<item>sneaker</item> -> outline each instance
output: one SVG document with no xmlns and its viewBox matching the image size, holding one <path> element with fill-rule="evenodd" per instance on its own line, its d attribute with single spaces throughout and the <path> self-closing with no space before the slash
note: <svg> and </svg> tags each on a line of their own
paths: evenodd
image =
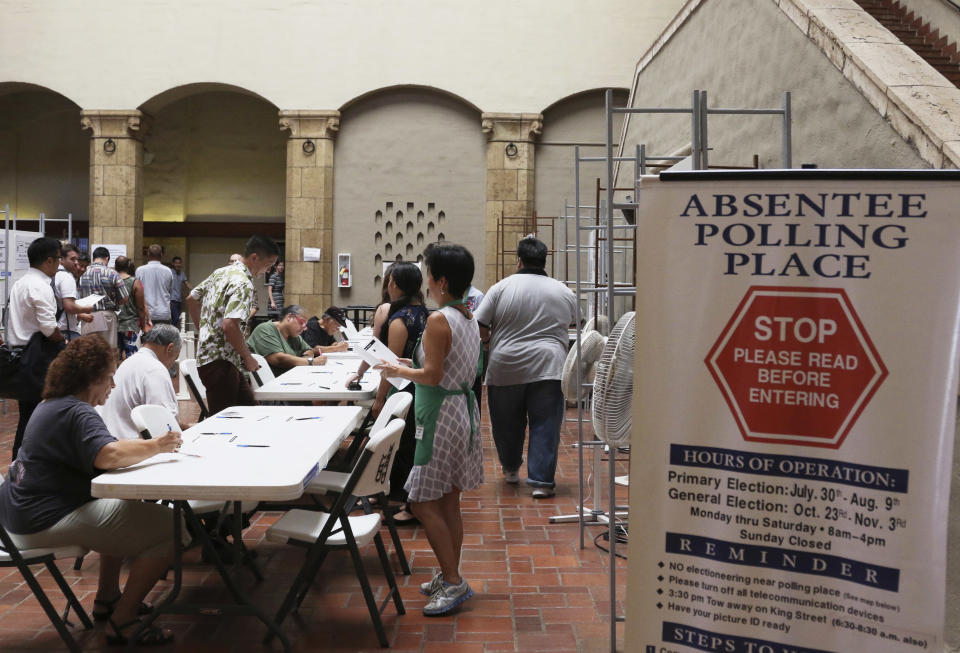
<svg viewBox="0 0 960 653">
<path fill-rule="evenodd" d="M 506 483 L 515 485 L 519 483 L 518 471 L 515 470 L 511 471 L 504 469 L 503 471 L 504 479 Z"/>
<path fill-rule="evenodd" d="M 553 488 L 543 487 L 537 487 L 532 490 L 532 497 L 536 499 L 540 499 L 553 497 L 555 495 L 555 491 Z"/>
<path fill-rule="evenodd" d="M 431 580 L 427 582 L 421 583 L 420 588 L 421 593 L 427 596 L 432 596 L 435 591 L 441 587 L 443 583 L 442 578 L 442 571 L 437 571 Z"/>
<path fill-rule="evenodd" d="M 452 611 L 468 599 L 473 596 L 473 591 L 464 579 L 459 585 L 449 584 L 441 580 L 441 584 L 432 595 L 430 599 L 423 609 L 423 614 L 427 616 L 438 616 L 446 614 Z"/>
</svg>

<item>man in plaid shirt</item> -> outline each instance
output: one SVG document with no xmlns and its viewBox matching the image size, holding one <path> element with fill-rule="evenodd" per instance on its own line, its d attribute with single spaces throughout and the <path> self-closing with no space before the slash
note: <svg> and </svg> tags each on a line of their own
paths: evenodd
<svg viewBox="0 0 960 653">
<path fill-rule="evenodd" d="M 116 312 L 119 306 L 129 301 L 129 294 L 123 281 L 117 272 L 107 266 L 110 259 L 110 252 L 104 247 L 97 247 L 92 254 L 93 261 L 80 278 L 78 293 L 81 298 L 94 294 L 105 296 L 94 306 L 93 321 L 81 325 L 83 335 L 95 333 L 105 340 L 112 349 L 117 350 L 117 330 L 118 320 Z"/>
</svg>

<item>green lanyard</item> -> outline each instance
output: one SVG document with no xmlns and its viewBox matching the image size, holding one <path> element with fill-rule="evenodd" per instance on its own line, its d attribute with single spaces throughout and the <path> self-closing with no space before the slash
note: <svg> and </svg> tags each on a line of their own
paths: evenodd
<svg viewBox="0 0 960 653">
<path fill-rule="evenodd" d="M 440 306 L 441 309 L 449 306 L 458 305 L 462 305 L 467 306 L 467 298 L 462 298 L 457 300 L 452 300 Z"/>
</svg>

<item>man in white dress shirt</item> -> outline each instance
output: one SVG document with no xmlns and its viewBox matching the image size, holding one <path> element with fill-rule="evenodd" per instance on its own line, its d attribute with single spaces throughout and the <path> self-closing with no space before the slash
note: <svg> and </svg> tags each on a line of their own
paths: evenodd
<svg viewBox="0 0 960 653">
<path fill-rule="evenodd" d="M 141 348 L 121 363 L 114 376 L 115 389 L 111 392 L 105 404 L 97 409 L 112 435 L 119 439 L 139 439 L 139 432 L 131 417 L 132 408 L 140 405 L 151 404 L 164 406 L 170 413 L 170 430 L 178 430 L 178 405 L 169 370 L 176 365 L 181 346 L 179 330 L 170 324 L 159 324 L 141 336 Z"/>
<path fill-rule="evenodd" d="M 175 281 L 173 271 L 161 262 L 163 250 L 159 244 L 151 244 L 147 250 L 148 263 L 136 269 L 135 276 L 143 285 L 145 298 L 153 325 L 164 323 L 171 323 L 171 304 Z M 179 287 L 176 292 L 179 299 Z"/>
<path fill-rule="evenodd" d="M 9 347 L 21 347 L 27 345 L 35 333 L 40 333 L 49 341 L 62 347 L 64 338 L 58 327 L 57 318 L 57 304 L 52 282 L 59 265 L 61 244 L 57 239 L 41 237 L 30 243 L 27 251 L 30 268 L 12 287 L 10 294 L 6 336 Z M 27 422 L 41 399 L 38 392 L 36 397 L 22 398 L 18 401 L 19 419 L 11 456 L 15 459 L 21 443 Z M 46 372 L 45 366 L 42 372 L 44 377 Z"/>
</svg>

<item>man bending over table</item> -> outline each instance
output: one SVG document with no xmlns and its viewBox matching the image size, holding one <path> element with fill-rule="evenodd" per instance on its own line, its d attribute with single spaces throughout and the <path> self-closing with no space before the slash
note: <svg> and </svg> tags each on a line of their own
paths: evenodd
<svg viewBox="0 0 960 653">
<path fill-rule="evenodd" d="M 109 396 L 104 405 L 97 409 L 111 434 L 118 439 L 139 439 L 138 430 L 131 417 L 132 409 L 139 405 L 150 404 L 164 406 L 169 412 L 171 430 L 179 424 L 177 399 L 171 379 L 170 370 L 175 370 L 181 346 L 181 337 L 178 329 L 170 324 L 158 324 L 150 331 L 143 333 L 141 340 L 141 349 L 121 363 L 114 376 L 115 389 Z M 188 425 L 179 425 L 185 429 Z"/>
<path fill-rule="evenodd" d="M 312 347 L 300 336 L 306 328 L 307 319 L 306 312 L 300 305 L 290 305 L 282 309 L 278 320 L 262 323 L 255 328 L 247 342 L 252 352 L 264 356 L 276 377 L 295 366 L 310 365 L 323 365 L 327 359 L 322 354 L 323 347 L 319 346 Z"/>
<path fill-rule="evenodd" d="M 244 339 L 244 334 L 253 312 L 255 294 L 254 279 L 274 265 L 280 253 L 275 242 L 268 237 L 255 235 L 248 240 L 244 255 L 239 261 L 218 269 L 191 291 L 187 298 L 187 306 L 194 324 L 199 325 L 199 339 L 196 360 L 200 379 L 206 388 L 209 411 L 214 414 L 230 406 L 257 404 L 253 392 L 242 370 L 256 371 L 259 367 Z"/>
</svg>

